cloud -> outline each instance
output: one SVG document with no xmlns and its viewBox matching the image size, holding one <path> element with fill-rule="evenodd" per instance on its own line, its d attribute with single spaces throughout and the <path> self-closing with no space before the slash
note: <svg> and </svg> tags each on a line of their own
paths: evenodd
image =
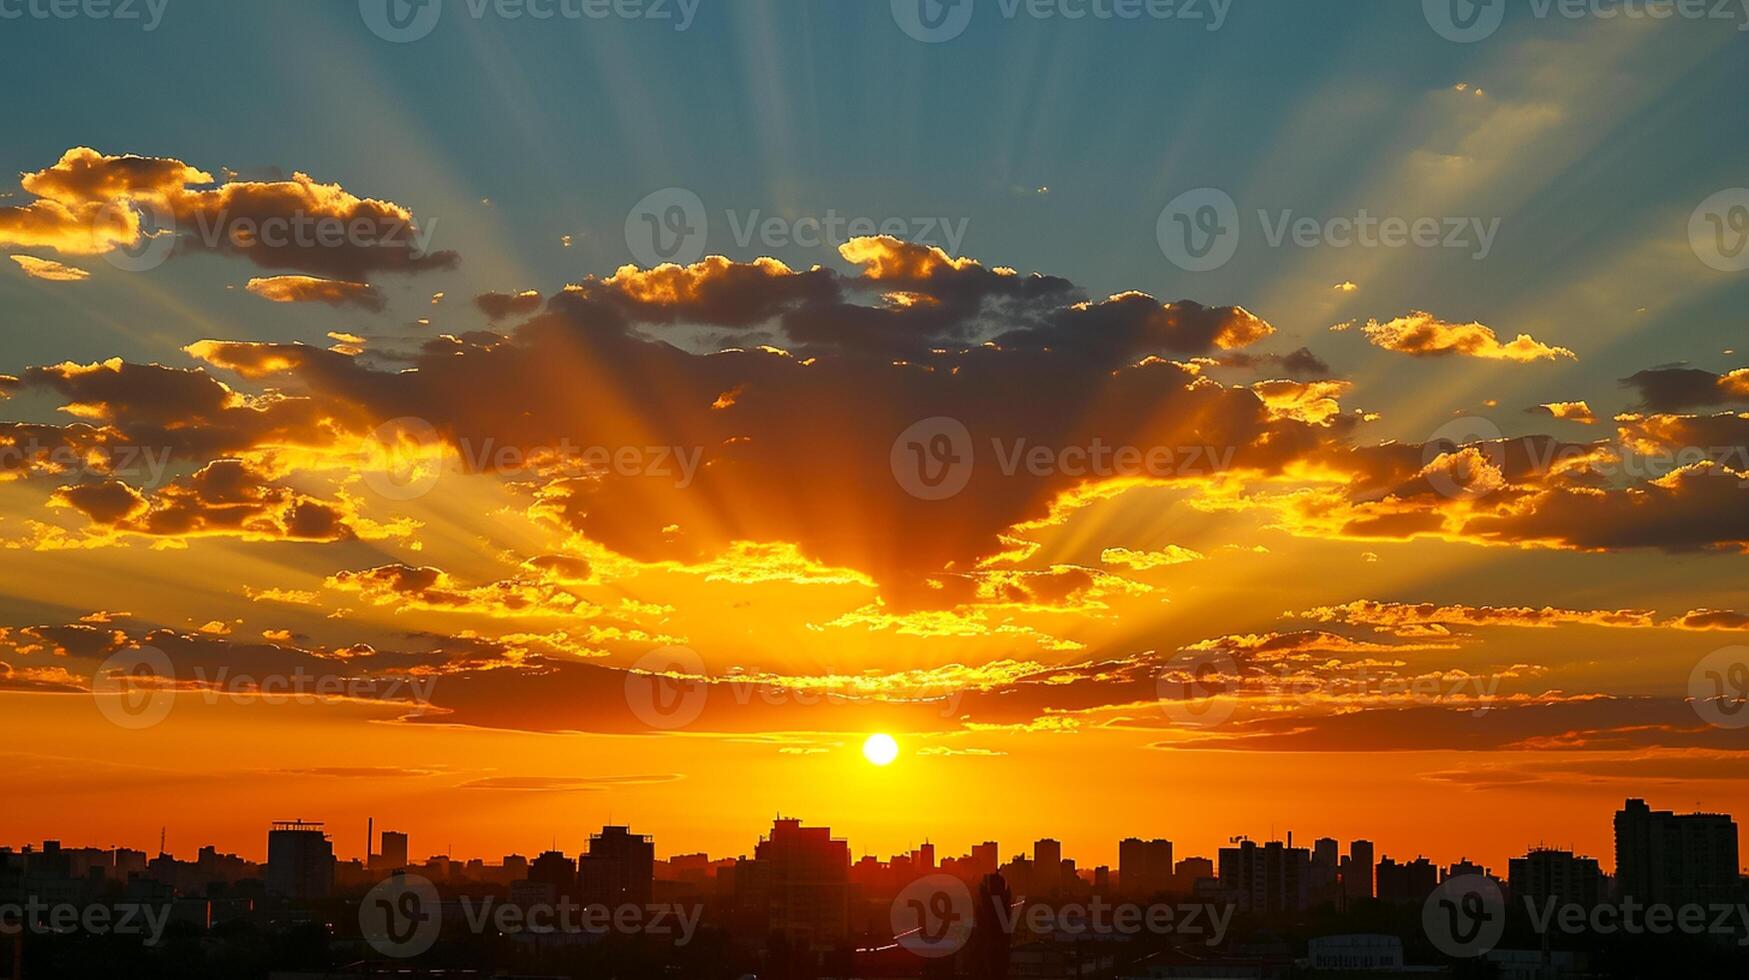
<svg viewBox="0 0 1749 980">
<path fill-rule="evenodd" d="M 374 286 L 368 283 L 326 279 L 301 275 L 282 275 L 271 277 L 249 279 L 246 288 L 249 292 L 275 303 L 321 302 L 337 307 L 350 305 L 379 312 L 385 308 L 387 302 Z"/>
<path fill-rule="evenodd" d="M 255 540 L 345 541 L 358 537 L 346 505 L 323 501 L 284 487 L 269 484 L 270 477 L 240 460 L 215 460 L 188 477 L 169 484 L 149 496 L 123 482 L 111 480 L 64 486 L 55 491 L 53 503 L 81 512 L 96 528 L 153 536 L 233 535 Z"/>
<path fill-rule="evenodd" d="M 11 255 L 11 259 L 20 266 L 27 276 L 36 279 L 55 282 L 75 282 L 89 279 L 90 273 L 86 270 L 58 262 L 27 255 Z"/>
<path fill-rule="evenodd" d="M 1624 628 L 1647 628 L 1656 624 L 1653 611 L 1629 609 L 1607 610 L 1577 610 L 1552 607 L 1505 607 L 1423 603 L 1413 604 L 1364 600 L 1356 600 L 1342 605 L 1318 607 L 1291 615 L 1296 618 L 1317 622 L 1369 626 L 1403 635 L 1425 635 L 1429 626 L 1444 631 L 1456 627 L 1502 627 L 1545 628 L 1570 625 L 1583 625 Z"/>
<path fill-rule="evenodd" d="M 1701 631 L 1749 631 L 1749 613 L 1726 610 L 1699 609 L 1689 611 L 1677 619 L 1674 624 L 1678 629 Z"/>
<path fill-rule="evenodd" d="M 68 255 L 99 255 L 139 245 L 149 235 L 176 233 L 178 250 L 209 251 L 246 258 L 258 265 L 356 281 L 375 271 L 413 272 L 454 267 L 458 255 L 426 248 L 433 225 L 421 229 L 410 210 L 392 202 L 358 197 L 336 184 L 323 184 L 302 173 L 277 181 L 214 180 L 213 176 L 175 159 L 104 155 L 88 147 L 74 147 L 54 165 L 23 177 L 22 187 L 37 198 L 23 205 L 0 208 L 0 246 L 46 247 Z M 163 226 L 151 229 L 141 216 L 148 215 Z"/>
<path fill-rule="evenodd" d="M 496 321 L 518 315 L 524 316 L 532 314 L 540 309 L 543 299 L 540 293 L 534 290 L 529 290 L 517 293 L 488 292 L 475 297 L 475 305 L 492 320 Z"/>
<path fill-rule="evenodd" d="M 1696 368 L 1670 366 L 1643 370 L 1623 380 L 1624 384 L 1638 389 L 1644 407 L 1655 412 L 1674 412 L 1721 405 L 1749 403 L 1749 368 L 1742 368 L 1722 375 Z"/>
<path fill-rule="evenodd" d="M 1167 545 L 1163 548 L 1151 551 L 1139 551 L 1121 547 L 1106 547 L 1101 553 L 1101 561 L 1106 564 L 1131 568 L 1139 571 L 1202 560 L 1206 558 L 1202 553 L 1175 545 Z"/>
<path fill-rule="evenodd" d="M 1597 423 L 1597 419 L 1588 404 L 1582 400 L 1577 401 L 1544 403 L 1528 411 L 1544 414 L 1556 419 L 1571 421 L 1588 425 Z"/>
<path fill-rule="evenodd" d="M 1445 321 L 1423 311 L 1412 312 L 1383 323 L 1372 319 L 1362 328 L 1371 344 L 1383 349 L 1416 356 L 1439 356 L 1458 355 L 1483 359 L 1512 361 L 1522 363 L 1563 358 L 1577 359 L 1573 351 L 1543 344 L 1523 333 L 1509 343 L 1501 343 L 1492 329 L 1478 322 L 1462 324 Z"/>
</svg>

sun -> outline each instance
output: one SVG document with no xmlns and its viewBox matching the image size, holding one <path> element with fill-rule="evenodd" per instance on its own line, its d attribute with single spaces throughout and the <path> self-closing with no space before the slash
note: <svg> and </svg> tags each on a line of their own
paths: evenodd
<svg viewBox="0 0 1749 980">
<path fill-rule="evenodd" d="M 869 735 L 862 747 L 863 756 L 875 766 L 887 766 L 895 760 L 899 752 L 899 745 L 892 736 L 882 733 Z"/>
</svg>

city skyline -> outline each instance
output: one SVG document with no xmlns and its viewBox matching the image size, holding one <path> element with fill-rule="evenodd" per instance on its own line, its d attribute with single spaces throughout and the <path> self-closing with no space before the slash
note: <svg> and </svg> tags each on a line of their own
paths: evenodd
<svg viewBox="0 0 1749 980">
<path fill-rule="evenodd" d="M 373 857 L 383 857 L 384 850 L 378 843 L 391 837 L 397 840 L 401 855 L 409 857 L 408 867 L 441 858 L 453 865 L 516 856 L 529 860 L 543 853 L 587 853 L 589 842 L 601 831 L 586 829 L 568 831 L 568 836 L 555 834 L 545 846 L 477 853 L 412 847 L 418 835 L 384 826 L 378 828 L 374 818 L 366 823 L 366 834 L 372 834 Z M 1074 860 L 1080 872 L 1091 874 L 1095 868 L 1109 867 L 1115 872 L 1120 869 L 1124 844 L 1165 844 L 1169 864 L 1189 858 L 1209 859 L 1212 855 L 1246 841 L 1256 845 L 1274 844 L 1292 847 L 1296 836 L 1303 844 L 1312 838 L 1289 829 L 1280 836 L 1256 836 L 1236 832 L 1213 846 L 1198 848 L 1176 838 L 1146 837 L 1133 833 L 1111 843 L 1108 861 L 1104 852 L 1097 852 L 1093 860 Z M 971 855 L 992 844 L 998 845 L 995 854 L 1002 862 L 1027 855 L 1037 844 L 1048 843 L 1057 848 L 1057 854 L 1069 860 L 1085 856 L 1084 852 L 1048 835 L 1028 839 L 1013 850 L 996 840 L 970 841 L 962 847 L 925 836 L 900 849 L 884 852 L 890 859 L 926 853 L 943 857 Z M 1317 840 L 1332 840 L 1344 846 L 1357 841 L 1370 846 L 1378 857 L 1410 861 L 1426 859 L 1441 867 L 1456 867 L 1480 855 L 1471 852 L 1444 854 L 1421 845 L 1410 848 L 1384 846 L 1375 838 L 1364 836 L 1345 838 L 1319 834 Z M 1612 846 L 1592 852 L 1555 838 L 1529 842 L 1508 856 L 1515 860 L 1521 855 L 1541 851 L 1562 851 L 1593 859 L 1608 875 L 1615 875 L 1617 826 L 1605 825 L 1605 832 Z M 333 829 L 326 821 L 291 820 L 272 821 L 272 826 L 303 827 L 320 831 L 330 844 L 336 861 L 363 862 L 367 855 L 361 850 L 356 853 L 342 842 L 356 843 L 343 831 Z M 714 853 L 682 844 L 672 851 L 654 850 L 653 859 L 662 865 L 676 858 L 723 860 L 745 858 L 754 851 L 751 847 Z M 150 850 L 111 843 L 106 849 L 175 857 L 176 849 Z M 852 858 L 882 860 L 875 850 L 859 849 L 845 837 Z M 45 837 L 68 849 L 92 849 L 93 842 L 76 842 L 58 837 Z M 1681 815 L 1692 817 L 1719 817 L 1736 827 L 1730 814 L 1696 810 Z M 637 821 L 600 824 L 603 829 L 637 832 Z M 18 852 L 33 845 L 0 840 L 0 849 Z M 1508 860 L 1483 860 L 1477 868 L 1506 868 Z M 220 853 L 249 859 L 250 851 L 222 849 Z M 565 841 L 581 836 L 583 844 L 577 847 L 563 847 Z M 201 849 L 217 849 L 215 842 L 203 841 L 195 846 Z M 778 821 L 800 819 L 779 814 L 771 819 Z M 1644 799 L 1629 799 L 1629 805 L 1645 805 Z M 424 854 L 423 861 L 411 861 L 411 855 Z M 265 845 L 258 851 L 265 860 L 267 855 Z M 372 864 L 365 864 L 366 871 L 376 867 Z M 1666 816 L 1674 811 L 1662 810 Z"/>
<path fill-rule="evenodd" d="M 271 821 L 321 821 L 342 860 L 364 854 L 367 827 L 408 834 L 409 858 L 586 852 L 594 827 L 629 826 L 661 853 L 750 857 L 776 814 L 799 815 L 861 857 L 1000 844 L 1002 862 L 1049 838 L 1080 867 L 1118 867 L 1128 837 L 1150 868 L 1256 841 L 1232 872 L 1300 881 L 1299 865 L 1378 867 L 1404 892 L 1465 861 L 1507 877 L 1592 879 L 1613 869 L 1623 800 L 1677 813 L 1749 814 L 1749 101 L 1749 5 L 1724 3 L 1189 0 L 0 0 L 0 84 L 12 93 L 0 155 L 0 773 L 0 840 L 216 851 L 264 862 Z"/>
</svg>

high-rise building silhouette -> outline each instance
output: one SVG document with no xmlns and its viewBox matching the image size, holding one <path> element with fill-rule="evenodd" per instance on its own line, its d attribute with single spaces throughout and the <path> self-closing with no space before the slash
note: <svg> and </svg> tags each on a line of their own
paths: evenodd
<svg viewBox="0 0 1749 980">
<path fill-rule="evenodd" d="M 1349 852 L 1339 863 L 1339 872 L 1345 897 L 1352 900 L 1372 898 L 1375 894 L 1374 885 L 1374 844 L 1370 840 L 1357 839 L 1350 843 Z"/>
<path fill-rule="evenodd" d="M 1219 850 L 1219 877 L 1221 889 L 1243 908 L 1252 912 L 1265 913 L 1303 910 L 1308 907 L 1310 895 L 1310 851 L 1277 841 L 1268 842 L 1260 847 L 1254 841 L 1242 839 L 1235 846 Z"/>
<path fill-rule="evenodd" d="M 375 866 L 390 871 L 403 869 L 409 867 L 409 837 L 405 832 L 383 831 L 381 835 L 381 843 L 379 852 L 375 857 Z"/>
<path fill-rule="evenodd" d="M 780 938 L 791 949 L 829 949 L 849 933 L 849 849 L 846 841 L 832 838 L 829 828 L 804 827 L 799 820 L 780 818 L 775 821 L 770 836 L 757 843 L 754 859 L 738 861 L 734 871 L 735 902 L 740 919 L 757 924 L 769 935 Z"/>
<path fill-rule="evenodd" d="M 1383 902 L 1410 904 L 1424 902 L 1438 885 L 1438 870 L 1426 857 L 1419 857 L 1405 864 L 1400 864 L 1387 856 L 1381 859 L 1376 866 L 1376 896 Z"/>
<path fill-rule="evenodd" d="M 300 821 L 279 821 L 271 825 L 268 841 L 268 859 L 264 874 L 266 890 L 269 894 L 296 900 L 327 898 L 331 895 L 334 883 L 335 861 L 332 844 L 325 833 L 323 824 Z"/>
<path fill-rule="evenodd" d="M 988 875 L 997 873 L 1000 864 L 999 849 L 998 843 L 993 840 L 972 846 L 970 855 L 974 869 L 981 875 Z"/>
<path fill-rule="evenodd" d="M 1515 902 L 1527 901 L 1540 906 L 1552 900 L 1560 905 L 1575 904 L 1588 908 L 1596 906 L 1603 899 L 1603 877 L 1597 861 L 1591 858 L 1578 856 L 1569 851 L 1537 847 L 1520 858 L 1512 858 L 1509 863 L 1509 887 Z"/>
<path fill-rule="evenodd" d="M 1132 837 L 1119 842 L 1118 884 L 1126 895 L 1143 898 L 1149 897 L 1171 890 L 1173 885 L 1173 843 L 1164 839 L 1144 840 Z"/>
<path fill-rule="evenodd" d="M 1677 905 L 1709 902 L 1730 898 L 1737 889 L 1739 841 L 1737 825 L 1729 815 L 1701 813 L 1679 815 L 1669 811 L 1654 811 L 1641 799 L 1629 799 L 1614 817 L 1616 884 L 1619 895 L 1650 903 Z"/>
<path fill-rule="evenodd" d="M 574 898 L 576 894 L 577 876 L 577 862 L 561 851 L 551 850 L 537 856 L 529 867 L 527 881 L 532 885 L 546 887 L 530 893 L 548 896 L 540 900 L 555 901 L 562 898 Z"/>
<path fill-rule="evenodd" d="M 651 901 L 654 877 L 654 845 L 651 837 L 632 834 L 627 826 L 605 826 L 601 832 L 591 836 L 587 853 L 579 859 L 579 897 L 582 902 L 590 905 L 599 904 L 614 908 L 624 905 L 648 906 Z"/>
</svg>

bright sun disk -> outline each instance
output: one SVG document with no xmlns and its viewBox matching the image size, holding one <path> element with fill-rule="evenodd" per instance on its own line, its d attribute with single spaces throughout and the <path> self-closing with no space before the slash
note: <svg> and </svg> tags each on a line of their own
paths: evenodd
<svg viewBox="0 0 1749 980">
<path fill-rule="evenodd" d="M 877 766 L 886 766 L 895 760 L 899 751 L 899 747 L 895 739 L 887 734 L 878 733 L 869 736 L 865 741 L 862 748 L 865 758 L 871 763 Z"/>
</svg>

